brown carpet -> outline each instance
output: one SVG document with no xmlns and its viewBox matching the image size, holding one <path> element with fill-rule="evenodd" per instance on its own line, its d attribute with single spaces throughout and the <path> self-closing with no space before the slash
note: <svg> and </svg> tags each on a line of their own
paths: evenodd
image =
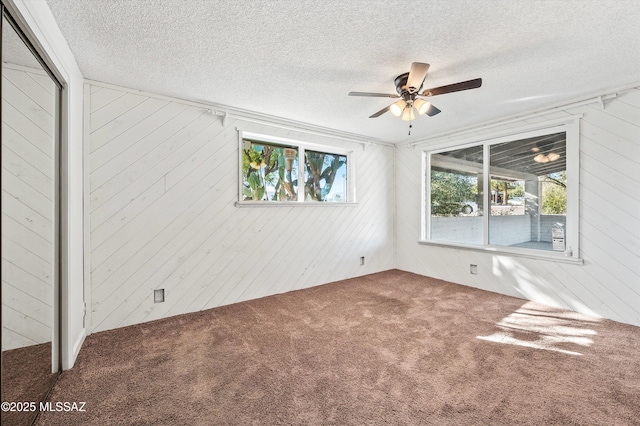
<svg viewBox="0 0 640 426">
<path fill-rule="evenodd" d="M 2 401 L 15 402 L 35 402 L 44 401 L 51 388 L 54 384 L 57 377 L 57 373 L 52 374 L 51 343 L 45 343 L 2 352 Z M 31 411 L 2 411 L 0 415 L 0 425 L 5 426 L 20 426 L 32 424 L 38 413 Z"/>
<path fill-rule="evenodd" d="M 569 425 L 640 425 L 640 328 L 599 319 L 395 270 L 205 311 L 89 335 L 73 369 L 62 373 L 50 397 L 50 401 L 86 401 L 86 412 L 43 412 L 38 425 L 208 425 L 227 424 L 250 425 L 295 424 L 378 425 L 468 425 L 472 424 Z"/>
</svg>

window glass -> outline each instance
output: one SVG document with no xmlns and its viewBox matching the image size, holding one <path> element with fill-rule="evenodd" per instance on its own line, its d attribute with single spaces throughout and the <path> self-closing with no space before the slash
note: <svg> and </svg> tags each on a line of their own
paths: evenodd
<svg viewBox="0 0 640 426">
<path fill-rule="evenodd" d="M 490 145 L 491 211 L 489 218 L 489 244 L 546 250 L 565 251 L 564 237 L 566 224 L 566 133 L 561 132 L 531 138 Z M 562 240 L 558 237 L 555 245 L 552 234 L 558 236 L 562 235 Z"/>
<path fill-rule="evenodd" d="M 241 162 L 240 169 L 240 205 L 262 205 L 268 204 L 273 205 L 290 202 L 305 203 L 355 203 L 355 174 L 353 168 L 354 162 L 353 151 L 345 151 L 329 146 L 320 145 L 264 135 L 260 135 L 241 131 L 240 138 Z"/>
<path fill-rule="evenodd" d="M 274 201 L 296 201 L 298 197 L 298 148 L 294 146 L 282 146 L 257 141 L 243 140 L 243 180 L 242 193 L 244 201 L 259 201 L 263 200 Z"/>
<path fill-rule="evenodd" d="M 483 244 L 482 199 L 483 146 L 476 146 L 432 155 L 431 160 L 430 182 L 431 222 L 431 239 L 437 241 L 456 242 L 474 244 Z"/>
<path fill-rule="evenodd" d="M 568 194 L 577 194 L 577 177 L 571 177 L 567 171 L 567 131 L 560 127 L 547 131 L 532 131 L 526 136 L 505 137 L 491 141 L 479 142 L 474 146 L 430 154 L 428 175 L 427 214 L 428 237 L 430 241 L 467 244 L 485 247 L 490 246 L 515 247 L 514 251 L 525 249 L 564 252 L 566 256 L 573 256 L 573 248 L 566 243 L 570 233 L 567 228 Z M 569 223 L 573 247 L 577 246 L 575 227 L 577 217 L 574 199 L 571 211 L 573 221 Z M 577 153 L 577 145 L 572 141 L 573 148 Z"/>
<path fill-rule="evenodd" d="M 304 172 L 305 188 L 305 201 L 340 202 L 347 202 L 347 156 L 309 150 L 305 150 L 305 168 Z"/>
<path fill-rule="evenodd" d="M 549 173 L 542 178 L 542 208 L 541 215 L 566 215 L 567 209 L 566 189 L 567 177 L 566 170 L 554 173 Z"/>
</svg>

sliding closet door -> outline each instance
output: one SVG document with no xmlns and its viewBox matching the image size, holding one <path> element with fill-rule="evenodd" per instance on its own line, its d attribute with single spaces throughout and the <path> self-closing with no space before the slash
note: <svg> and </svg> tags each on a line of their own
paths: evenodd
<svg viewBox="0 0 640 426">
<path fill-rule="evenodd" d="M 2 402 L 38 402 L 44 399 L 55 382 L 58 372 L 57 315 L 58 259 L 58 160 L 58 114 L 59 88 L 25 41 L 11 17 L 3 9 L 2 28 L 2 110 L 1 144 L 2 148 L 2 223 L 1 281 L 2 300 Z M 2 411 L 2 424 L 31 425 L 38 412 L 28 411 Z"/>
</svg>

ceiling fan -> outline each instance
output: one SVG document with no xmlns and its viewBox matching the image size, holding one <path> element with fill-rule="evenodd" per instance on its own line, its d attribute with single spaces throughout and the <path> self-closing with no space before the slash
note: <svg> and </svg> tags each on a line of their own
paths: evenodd
<svg viewBox="0 0 640 426">
<path fill-rule="evenodd" d="M 402 116 L 402 120 L 409 121 L 415 119 L 414 107 L 420 115 L 424 114 L 434 116 L 442 111 L 421 98 L 472 89 L 481 87 L 482 79 L 480 78 L 438 87 L 425 90 L 421 92 L 424 81 L 430 65 L 425 63 L 413 62 L 409 72 L 397 76 L 394 81 L 396 88 L 397 94 L 372 93 L 368 92 L 349 92 L 348 96 L 402 98 L 400 100 L 371 115 L 369 118 L 375 118 L 380 116 L 388 111 L 397 116 Z"/>
</svg>

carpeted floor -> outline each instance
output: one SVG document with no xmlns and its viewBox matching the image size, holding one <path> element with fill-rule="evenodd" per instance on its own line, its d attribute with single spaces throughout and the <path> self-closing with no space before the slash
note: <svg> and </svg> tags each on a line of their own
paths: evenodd
<svg viewBox="0 0 640 426">
<path fill-rule="evenodd" d="M 270 297 L 95 334 L 88 337 L 73 369 L 62 373 L 49 398 L 54 402 L 86 402 L 86 412 L 42 412 L 38 425 L 271 425 L 275 424 L 398 425 L 434 424 L 439 425 L 506 424 L 533 425 L 640 425 L 640 328 L 599 319 L 395 270 Z"/>
<path fill-rule="evenodd" d="M 2 372 L 2 401 L 19 402 L 35 402 L 44 401 L 48 393 L 54 384 L 58 374 L 52 372 L 51 343 L 45 343 L 2 352 L 2 358 L 3 365 Z M 37 411 L 1 411 L 0 416 L 0 425 L 5 426 L 17 426 L 30 425 L 37 415 Z"/>
</svg>

